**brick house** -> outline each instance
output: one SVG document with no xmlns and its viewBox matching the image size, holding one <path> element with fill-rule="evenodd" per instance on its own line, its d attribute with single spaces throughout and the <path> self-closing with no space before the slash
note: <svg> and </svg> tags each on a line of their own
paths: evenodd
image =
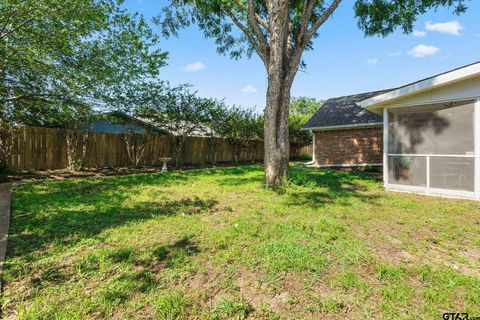
<svg viewBox="0 0 480 320">
<path fill-rule="evenodd" d="M 329 99 L 324 104 L 312 117 L 303 128 L 309 130 L 313 133 L 313 160 L 315 165 L 325 167 L 350 167 L 370 165 L 382 166 L 383 150 L 383 124 L 382 115 L 371 112 L 359 106 L 357 103 L 364 100 L 388 91 L 388 90 L 380 91 L 346 96 Z"/>
<path fill-rule="evenodd" d="M 388 190 L 474 199 L 480 200 L 480 61 L 405 85 L 395 89 L 336 98 L 328 100 L 309 121 L 304 128 L 314 134 L 313 146 L 314 161 L 317 166 L 343 166 L 382 165 L 384 186 Z"/>
</svg>

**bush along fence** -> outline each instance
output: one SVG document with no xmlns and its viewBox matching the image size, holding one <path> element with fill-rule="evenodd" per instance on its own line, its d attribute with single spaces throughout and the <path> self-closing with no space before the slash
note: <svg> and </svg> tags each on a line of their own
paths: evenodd
<svg viewBox="0 0 480 320">
<path fill-rule="evenodd" d="M 312 144 L 308 144 L 310 145 L 302 146 L 291 146 L 291 158 L 295 159 L 304 160 L 312 160 L 313 148 Z"/>
<path fill-rule="evenodd" d="M 23 170 L 33 169 L 40 170 L 87 167 L 92 168 L 139 166 L 161 166 L 160 157 L 172 157 L 175 164 L 179 166 L 183 164 L 202 164 L 220 162 L 257 162 L 263 160 L 263 142 L 258 140 L 252 141 L 246 141 L 212 138 L 187 137 L 183 139 L 162 135 L 140 135 L 99 133 L 47 128 L 19 127 L 11 129 L 12 133 L 8 139 L 0 139 L 3 147 L 0 152 L 5 160 L 3 165 L 12 169 Z"/>
</svg>

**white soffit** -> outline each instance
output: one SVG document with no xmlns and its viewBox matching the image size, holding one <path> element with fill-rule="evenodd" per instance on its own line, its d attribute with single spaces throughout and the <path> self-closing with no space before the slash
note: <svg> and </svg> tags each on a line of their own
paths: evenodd
<svg viewBox="0 0 480 320">
<path fill-rule="evenodd" d="M 407 85 L 380 95 L 378 95 L 357 103 L 362 107 L 368 109 L 372 109 L 381 105 L 389 101 L 394 100 L 415 94 L 435 88 L 471 78 L 480 75 L 480 61 L 436 76 L 435 76 Z"/>
</svg>

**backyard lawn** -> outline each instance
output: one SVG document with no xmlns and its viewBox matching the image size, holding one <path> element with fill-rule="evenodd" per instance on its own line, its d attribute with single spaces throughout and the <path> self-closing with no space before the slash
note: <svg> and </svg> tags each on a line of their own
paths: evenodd
<svg viewBox="0 0 480 320">
<path fill-rule="evenodd" d="M 169 174 L 147 174 L 99 179 L 50 181 L 23 185 L 14 190 L 9 248 L 3 274 L 2 317 L 26 319 L 145 318 L 171 319 L 196 318 L 204 319 L 259 318 L 267 319 L 300 318 L 409 318 L 442 319 L 443 312 L 467 312 L 472 316 L 480 316 L 480 203 L 476 202 L 385 192 L 380 182 L 373 175 L 325 170 L 292 169 L 290 186 L 281 192 L 262 189 L 263 169 L 260 165 L 244 167 Z"/>
</svg>

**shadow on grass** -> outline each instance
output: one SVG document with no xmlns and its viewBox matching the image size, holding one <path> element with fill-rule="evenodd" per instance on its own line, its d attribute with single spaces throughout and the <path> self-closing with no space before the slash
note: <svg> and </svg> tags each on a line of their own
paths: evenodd
<svg viewBox="0 0 480 320">
<path fill-rule="evenodd" d="M 153 251 L 153 255 L 159 263 L 167 268 L 179 268 L 184 267 L 190 257 L 199 253 L 200 251 L 197 245 L 192 241 L 192 237 L 185 237 L 171 244 L 167 245 L 160 245 Z M 156 267 L 153 271 L 158 271 Z"/>
<path fill-rule="evenodd" d="M 123 265 L 129 267 L 117 277 L 113 277 L 111 282 L 118 283 L 126 283 L 133 287 L 134 291 L 145 292 L 150 290 L 157 286 L 158 282 L 154 275 L 165 269 L 183 268 L 189 264 L 190 258 L 201 252 L 191 236 L 181 238 L 173 243 L 160 245 L 149 253 L 153 259 L 146 259 L 141 257 L 138 252 L 126 243 L 121 247 L 105 247 L 91 253 L 74 262 L 74 267 L 76 271 L 85 274 L 90 274 L 97 271 L 102 268 L 110 268 L 115 269 L 117 265 Z M 45 270 L 38 271 L 28 279 L 29 285 L 33 288 L 39 288 L 53 284 L 59 285 L 69 281 L 71 274 L 67 272 L 61 260 L 56 263 L 42 266 Z M 107 283 L 108 290 L 104 293 L 111 297 L 117 297 L 116 291 L 116 286 L 109 287 Z"/>
<path fill-rule="evenodd" d="M 289 204 L 294 205 L 306 205 L 317 208 L 321 207 L 327 204 L 334 203 L 344 204 L 353 199 L 357 199 L 364 202 L 368 202 L 374 204 L 376 199 L 380 198 L 380 194 L 371 192 L 375 185 L 379 181 L 378 177 L 366 173 L 356 172 L 346 172 L 334 170 L 322 169 L 305 169 L 295 168 L 290 170 L 290 184 L 301 188 L 295 192 L 289 194 Z"/>
<path fill-rule="evenodd" d="M 251 184 L 251 190 L 262 188 L 263 175 L 261 166 L 249 166 L 164 175 L 160 174 L 146 174 L 100 179 L 51 181 L 26 185 L 15 191 L 12 223 L 9 240 L 8 257 L 18 257 L 25 261 L 36 261 L 40 252 L 51 245 L 70 246 L 84 239 L 97 236 L 107 229 L 160 216 L 169 216 L 178 214 L 189 215 L 201 213 L 213 209 L 218 203 L 215 198 L 201 199 L 193 195 L 173 200 L 154 199 L 129 206 L 128 200 L 133 198 L 145 186 L 179 186 L 191 183 L 202 176 L 217 176 L 212 183 L 235 185 Z M 354 198 L 373 203 L 380 196 L 368 190 L 378 179 L 366 174 L 327 170 L 291 168 L 291 185 L 299 187 L 290 192 L 276 191 L 288 195 L 287 205 L 306 206 L 317 208 L 333 202 L 346 203 Z"/>
<path fill-rule="evenodd" d="M 200 214 L 215 207 L 218 202 L 214 199 L 202 199 L 195 196 L 172 200 L 155 200 L 137 203 L 131 206 L 125 200 L 131 198 L 134 186 L 160 184 L 165 185 L 186 183 L 189 177 L 179 177 L 175 175 L 163 176 L 134 176 L 131 182 L 128 178 L 112 179 L 104 179 L 93 181 L 84 180 L 80 181 L 64 181 L 60 183 L 48 183 L 50 192 L 37 192 L 43 185 L 37 185 L 25 186 L 21 192 L 21 200 L 17 201 L 13 216 L 8 245 L 8 257 L 20 257 L 26 261 L 32 261 L 37 259 L 40 252 L 52 244 L 66 246 L 70 246 L 82 240 L 101 234 L 104 230 L 161 216 L 170 216 L 179 214 L 186 215 Z"/>
</svg>

